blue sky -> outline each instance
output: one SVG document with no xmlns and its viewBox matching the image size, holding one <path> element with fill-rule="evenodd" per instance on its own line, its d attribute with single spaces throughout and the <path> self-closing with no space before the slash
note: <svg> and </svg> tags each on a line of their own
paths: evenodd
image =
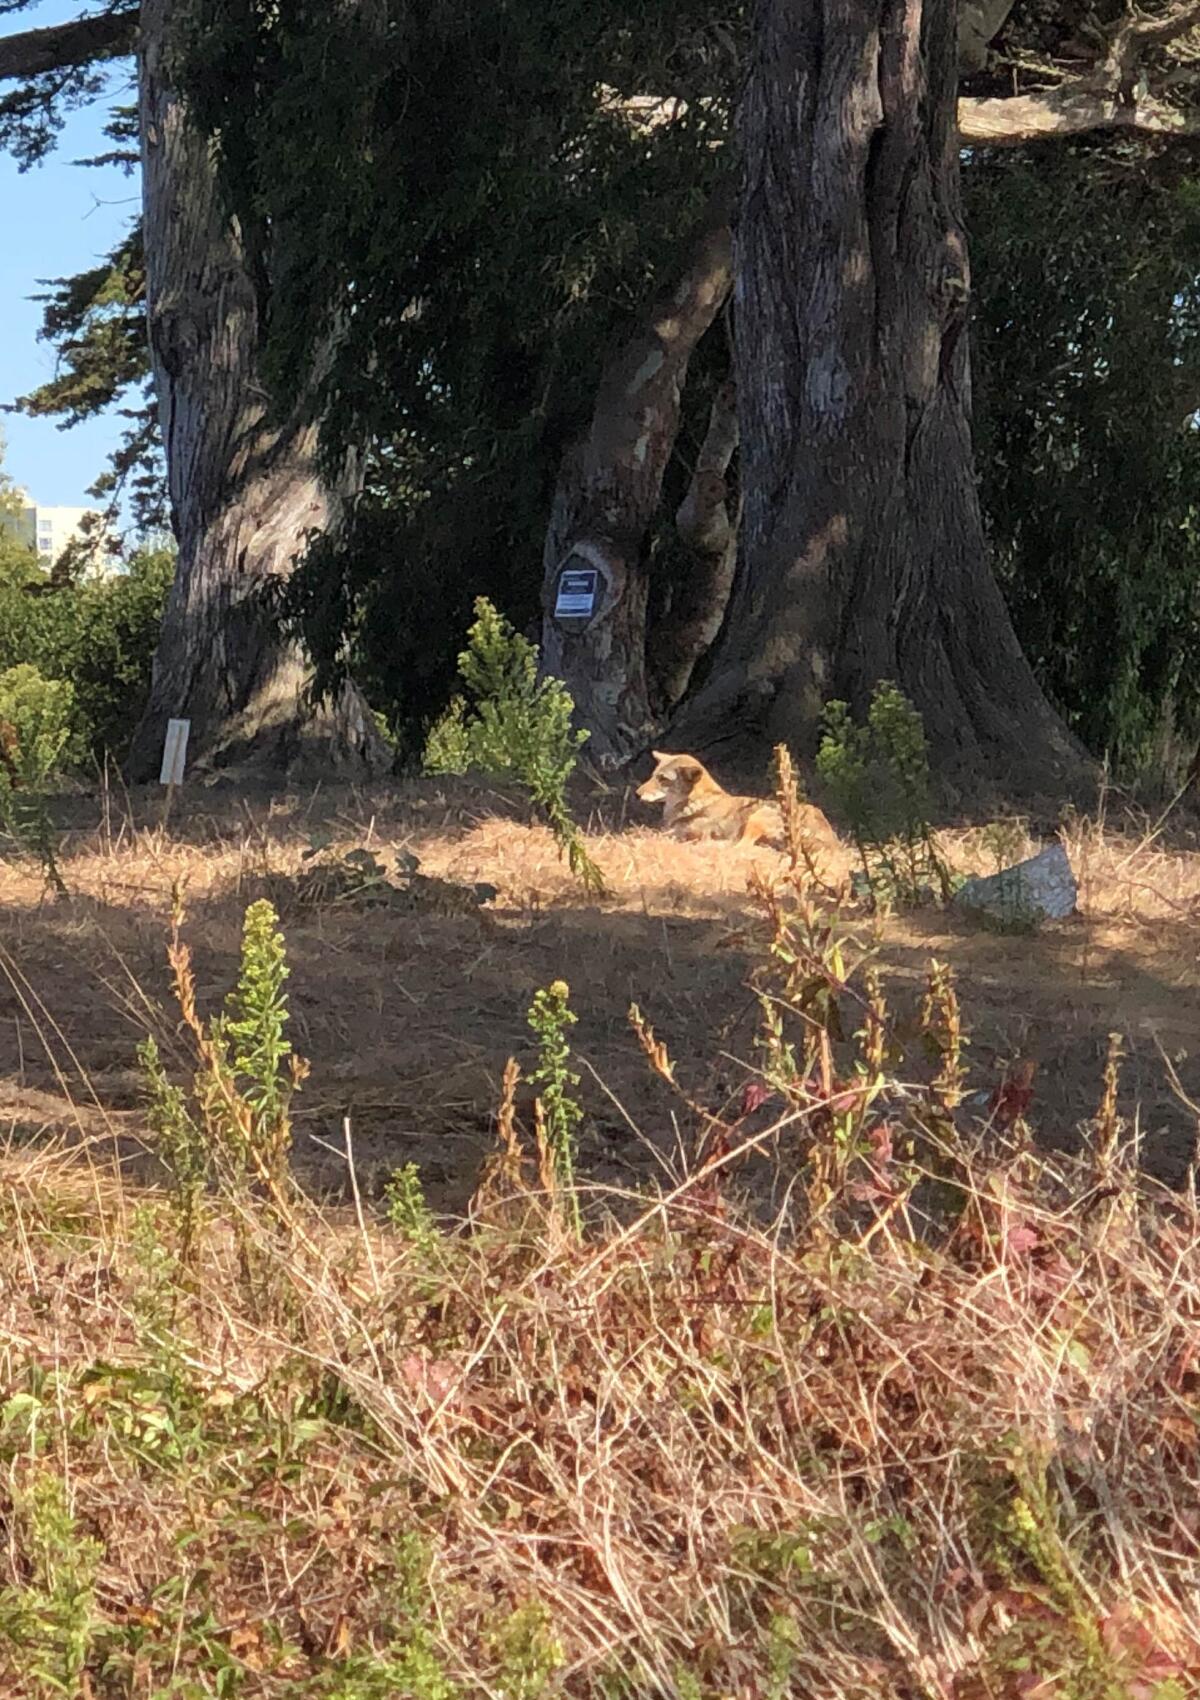
<svg viewBox="0 0 1200 1700">
<path fill-rule="evenodd" d="M 44 164 L 21 175 L 9 155 L 0 155 L 0 402 L 7 403 L 54 375 L 54 351 L 37 341 L 41 310 L 29 297 L 38 292 L 38 280 L 70 275 L 86 268 L 113 247 L 138 211 L 139 181 L 113 168 L 81 168 L 71 162 L 105 150 L 109 145 L 101 133 L 108 112 L 104 101 L 70 116 L 57 149 Z M 63 432 L 51 421 L 0 414 L 0 432 L 5 442 L 4 469 L 43 505 L 84 504 L 88 485 L 103 468 L 108 453 L 122 432 L 119 418 L 94 421 Z M 4 33 L 63 22 L 79 14 L 78 0 L 47 0 L 0 23 Z M 120 96 L 122 79 L 114 78 L 114 96 Z"/>
</svg>

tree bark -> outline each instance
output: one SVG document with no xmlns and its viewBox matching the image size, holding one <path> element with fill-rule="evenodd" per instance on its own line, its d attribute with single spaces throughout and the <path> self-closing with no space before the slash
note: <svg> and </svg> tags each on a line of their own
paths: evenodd
<svg viewBox="0 0 1200 1700">
<path fill-rule="evenodd" d="M 589 755 L 604 764 L 619 763 L 643 747 L 657 719 L 650 700 L 646 660 L 646 619 L 649 583 L 645 551 L 646 535 L 661 498 L 663 480 L 679 427 L 681 395 L 691 357 L 728 295 L 733 273 L 727 198 L 717 196 L 694 242 L 685 275 L 655 303 L 636 330 L 619 346 L 603 372 L 589 432 L 565 457 L 553 506 L 544 555 L 542 660 L 547 671 L 567 681 L 580 720 L 590 731 Z M 594 613 L 587 625 L 566 624 L 555 616 L 559 572 L 580 567 L 596 571 L 599 594 Z"/>
<path fill-rule="evenodd" d="M 142 0 L 139 56 L 144 213 L 150 345 L 179 556 L 155 660 L 150 699 L 134 740 L 128 767 L 133 778 L 157 777 L 168 718 L 190 719 L 189 761 L 301 773 L 365 773 L 384 769 L 388 754 L 356 690 L 348 686 L 334 704 L 317 708 L 308 699 L 309 671 L 297 646 L 280 634 L 271 595 L 288 578 L 310 535 L 333 527 L 354 484 L 351 473 L 340 490 L 325 485 L 317 466 L 317 427 L 301 412 L 278 424 L 258 374 L 259 304 L 234 225 L 221 205 L 208 140 L 193 127 L 168 72 L 174 0 Z"/>
<path fill-rule="evenodd" d="M 995 779 L 1023 790 L 1050 788 L 1082 773 L 1083 754 L 1044 698 L 1020 649 L 987 562 L 973 471 L 966 324 L 970 272 L 959 204 L 954 8 L 947 0 L 759 0 L 740 120 L 743 180 L 735 253 L 735 328 L 744 510 L 741 558 L 719 656 L 679 735 L 701 749 L 736 730 L 765 746 L 782 739 L 811 754 L 825 701 L 842 696 L 861 711 L 878 680 L 896 680 L 923 714 L 935 759 L 949 779 Z"/>
<path fill-rule="evenodd" d="M 735 381 L 729 378 L 712 403 L 708 427 L 686 495 L 676 514 L 676 530 L 686 547 L 692 570 L 674 595 L 667 620 L 654 625 L 649 646 L 656 698 L 669 710 L 683 699 L 696 668 L 717 637 L 731 592 L 736 566 L 740 500 L 730 503 L 729 470 L 740 440 Z"/>
</svg>

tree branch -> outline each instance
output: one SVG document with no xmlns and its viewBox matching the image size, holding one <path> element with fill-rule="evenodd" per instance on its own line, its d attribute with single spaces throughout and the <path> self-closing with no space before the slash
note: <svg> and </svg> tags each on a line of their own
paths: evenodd
<svg viewBox="0 0 1200 1700">
<path fill-rule="evenodd" d="M 1073 136 L 1091 132 L 1120 130 L 1177 137 L 1200 136 L 1200 112 L 1185 110 L 1149 95 L 1130 101 L 1085 79 L 1058 87 L 1005 98 L 960 98 L 958 105 L 959 138 L 968 145 L 1016 146 L 1040 139 Z M 1195 73 L 1200 82 L 1200 65 Z"/>
<path fill-rule="evenodd" d="M 1041 139 L 1067 137 L 1102 131 L 1132 131 L 1140 134 L 1185 137 L 1200 135 L 1200 111 L 1175 105 L 1149 92 L 1139 97 L 1115 89 L 1109 75 L 1074 78 L 1055 87 L 1007 97 L 960 97 L 957 107 L 959 136 L 965 145 L 1017 146 Z M 638 96 L 621 102 L 625 118 L 634 129 L 648 130 L 671 122 L 683 105 L 666 97 Z M 1200 86 L 1200 62 L 1169 72 L 1161 81 L 1174 92 Z M 607 101 L 609 109 L 617 109 L 617 101 Z"/>
<path fill-rule="evenodd" d="M 1146 57 L 1200 26 L 1200 0 L 1184 0 L 1157 16 L 1147 17 L 1131 9 L 1110 32 L 1103 54 L 1088 70 L 1065 76 L 1058 85 L 1000 98 L 962 97 L 958 104 L 959 133 L 963 141 L 1003 146 L 1047 138 L 1117 130 L 1180 137 L 1200 134 L 1200 113 L 1163 97 L 1168 87 L 1175 94 L 1200 87 L 1200 63 L 1187 58 L 1170 70 L 1158 66 L 1153 90 L 1142 64 Z"/>
<path fill-rule="evenodd" d="M 681 269 L 611 350 L 601 372 L 590 424 L 563 457 L 544 550 L 542 667 L 564 679 L 593 736 L 588 751 L 598 760 L 623 759 L 642 745 L 654 720 L 646 679 L 645 613 L 650 581 L 645 537 L 661 502 L 664 476 L 679 433 L 682 395 L 693 353 L 724 305 L 732 285 L 732 185 L 726 182 L 716 189 L 687 246 Z M 574 555 L 576 565 L 594 570 L 599 581 L 592 623 L 580 630 L 555 615 L 560 573 Z"/>
<path fill-rule="evenodd" d="M 135 6 L 121 11 L 73 20 L 65 24 L 26 31 L 16 35 L 0 38 L 0 81 L 22 80 L 133 53 L 140 10 Z"/>
<path fill-rule="evenodd" d="M 1166 45 L 1200 23 L 1200 3 L 1196 0 L 1187 0 L 1182 4 L 1158 17 L 1143 17 L 1131 12 L 1113 32 L 1104 64 L 1104 73 L 1116 91 L 1124 94 L 1134 86 L 1142 55 L 1147 48 Z"/>
</svg>

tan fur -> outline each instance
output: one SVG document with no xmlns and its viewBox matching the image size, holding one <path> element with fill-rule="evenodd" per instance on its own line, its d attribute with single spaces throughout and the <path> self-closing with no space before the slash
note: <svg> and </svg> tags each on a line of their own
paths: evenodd
<svg viewBox="0 0 1200 1700">
<path fill-rule="evenodd" d="M 684 841 L 714 840 L 752 844 L 765 840 L 782 848 L 783 825 L 778 806 L 759 799 L 732 795 L 724 790 L 697 759 L 685 754 L 666 754 L 654 751 L 656 766 L 649 779 L 637 788 L 637 796 L 646 803 L 664 802 L 663 827 L 672 837 Z M 818 851 L 841 850 L 837 837 L 823 813 L 813 805 L 802 805 L 802 826 Z"/>
</svg>

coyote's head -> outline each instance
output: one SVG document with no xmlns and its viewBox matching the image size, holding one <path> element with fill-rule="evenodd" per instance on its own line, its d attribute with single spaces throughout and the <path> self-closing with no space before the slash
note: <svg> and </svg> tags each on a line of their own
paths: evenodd
<svg viewBox="0 0 1200 1700">
<path fill-rule="evenodd" d="M 699 782 L 707 777 L 706 770 L 698 760 L 685 754 L 668 754 L 651 751 L 656 763 L 653 773 L 637 790 L 637 797 L 648 803 L 663 802 L 670 797 L 686 797 Z"/>
</svg>

